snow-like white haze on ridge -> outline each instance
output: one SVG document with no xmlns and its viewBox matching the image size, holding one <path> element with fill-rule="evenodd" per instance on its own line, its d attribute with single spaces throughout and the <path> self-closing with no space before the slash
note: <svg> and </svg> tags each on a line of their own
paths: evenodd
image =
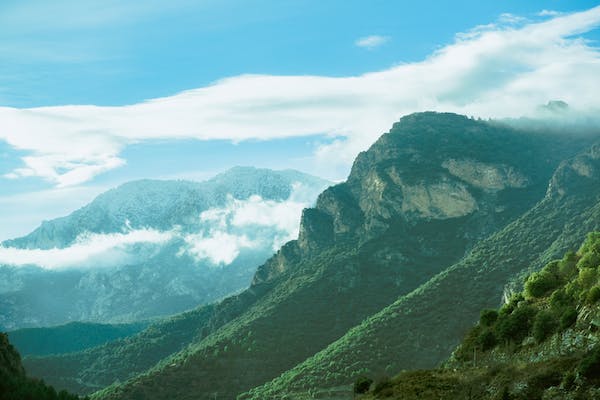
<svg viewBox="0 0 600 400">
<path fill-rule="evenodd" d="M 35 266 L 51 270 L 113 267 L 136 264 L 148 260 L 165 246 L 175 240 L 180 244 L 178 256 L 188 255 L 208 267 L 224 267 L 235 261 L 242 251 L 262 249 L 266 251 L 274 251 L 286 242 L 297 237 L 301 212 L 313 203 L 317 193 L 301 184 L 294 183 L 289 199 L 282 201 L 266 200 L 256 194 L 243 201 L 229 196 L 226 204 L 222 207 L 212 208 L 201 213 L 198 217 L 200 227 L 198 232 L 184 232 L 178 225 L 167 231 L 161 231 L 149 228 L 132 229 L 125 220 L 123 232 L 106 234 L 92 233 L 81 234 L 69 247 L 48 249 L 25 249 L 0 246 L 0 264 L 16 267 L 27 266 Z"/>
<path fill-rule="evenodd" d="M 401 116 L 412 112 L 428 110 L 449 111 L 486 118 L 534 116 L 538 106 L 552 100 L 565 100 L 578 115 L 596 115 L 600 107 L 600 55 L 596 47 L 577 36 L 598 27 L 600 20 L 600 6 L 578 13 L 558 15 L 541 12 L 552 18 L 539 22 L 504 14 L 499 21 L 456 36 L 455 42 L 438 50 L 422 62 L 402 64 L 383 71 L 350 77 L 244 75 L 222 80 L 209 86 L 133 105 L 116 107 L 78 106 L 62 106 L 26 109 L 0 108 L 0 138 L 16 149 L 28 152 L 22 159 L 24 165 L 5 174 L 5 178 L 41 177 L 61 187 L 81 184 L 106 171 L 117 168 L 127 162 L 119 154 L 128 144 L 155 139 L 224 139 L 234 141 L 253 139 L 268 139 L 324 133 L 340 139 L 319 147 L 312 161 L 321 166 L 322 176 L 342 165 L 346 170 L 358 152 L 365 149 Z"/>
<path fill-rule="evenodd" d="M 73 244 L 65 248 L 41 249 L 24 249 L 0 246 L 0 265 L 21 266 L 33 265 L 46 269 L 83 268 L 93 267 L 97 268 L 134 263 L 143 257 L 138 246 L 136 254 L 132 251 L 131 246 L 142 244 L 153 248 L 157 245 L 167 243 L 172 237 L 172 232 L 162 232 L 152 229 L 140 229 L 119 233 L 102 234 L 88 233 L 79 236 Z"/>
</svg>

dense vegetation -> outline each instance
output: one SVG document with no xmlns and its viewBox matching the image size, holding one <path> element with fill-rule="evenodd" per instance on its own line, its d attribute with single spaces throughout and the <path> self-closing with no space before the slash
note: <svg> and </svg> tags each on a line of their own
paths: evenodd
<svg viewBox="0 0 600 400">
<path fill-rule="evenodd" d="M 19 354 L 8 340 L 8 336 L 4 333 L 0 333 L 0 399 L 5 400 L 77 400 L 80 398 L 63 390 L 58 392 L 51 386 L 46 385 L 43 380 L 32 379 L 27 377 L 21 363 Z"/>
<path fill-rule="evenodd" d="M 25 366 L 31 375 L 40 376 L 57 387 L 64 388 L 77 393 L 89 393 L 102 388 L 116 381 L 128 379 L 138 373 L 142 372 L 169 355 L 182 349 L 195 338 L 200 337 L 213 326 L 218 327 L 220 322 L 211 319 L 214 313 L 214 306 L 210 305 L 165 320 L 151 325 L 143 331 L 135 335 L 107 343 L 103 345 L 80 352 L 46 357 L 25 357 L 24 362 Z"/>
<path fill-rule="evenodd" d="M 420 287 L 369 318 L 323 350 L 272 381 L 249 392 L 245 397 L 256 399 L 293 396 L 310 391 L 319 391 L 343 386 L 349 389 L 357 377 L 365 375 L 375 378 L 391 375 L 403 369 L 431 368 L 447 358 L 469 328 L 477 321 L 481 309 L 497 307 L 507 284 L 514 276 L 530 269 L 539 269 L 547 262 L 576 247 L 588 232 L 600 229 L 600 159 L 596 147 L 562 164 L 551 180 L 551 186 L 543 200 L 518 219 L 496 234 L 476 245 L 467 256 Z M 573 166 L 587 165 L 599 172 L 588 176 L 580 175 Z"/>
<path fill-rule="evenodd" d="M 523 292 L 514 295 L 499 310 L 487 309 L 482 311 L 478 324 L 469 332 L 443 369 L 403 372 L 392 379 L 382 379 L 370 386 L 371 390 L 363 399 L 461 399 L 501 399 L 524 400 L 549 399 L 596 399 L 600 394 L 600 300 L 595 293 L 600 286 L 600 232 L 590 233 L 577 253 L 569 252 L 560 260 L 550 262 L 541 270 L 529 276 Z"/>
<path fill-rule="evenodd" d="M 512 296 L 508 302 L 499 311 L 491 310 L 482 311 L 479 323 L 468 335 L 456 354 L 458 360 L 469 361 L 478 350 L 484 352 L 508 346 L 519 348 L 526 337 L 532 337 L 539 345 L 558 332 L 562 332 L 571 327 L 577 322 L 578 314 L 582 312 L 592 315 L 597 313 L 600 299 L 598 295 L 600 288 L 600 233 L 591 233 L 577 254 L 569 251 L 561 260 L 551 262 L 538 272 L 531 274 L 525 282 L 525 288 L 523 292 Z M 599 323 L 592 318 L 591 323 Z"/>
<path fill-rule="evenodd" d="M 38 328 L 28 328 L 12 331 L 8 333 L 11 343 L 16 347 L 22 356 L 59 354 L 79 351 L 100 345 L 110 341 L 134 335 L 148 326 L 148 323 L 114 324 L 101 324 L 78 322 L 74 322 L 54 327 Z"/>
</svg>

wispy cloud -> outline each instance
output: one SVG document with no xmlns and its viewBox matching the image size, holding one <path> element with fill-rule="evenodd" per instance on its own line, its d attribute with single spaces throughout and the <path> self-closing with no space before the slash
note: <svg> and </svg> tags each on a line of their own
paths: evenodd
<svg viewBox="0 0 600 400">
<path fill-rule="evenodd" d="M 555 17 L 561 15 L 562 13 L 558 11 L 544 9 L 536 14 L 539 16 L 544 17 Z"/>
<path fill-rule="evenodd" d="M 48 269 L 60 269 L 76 267 L 80 268 L 91 267 L 99 268 L 138 262 L 154 253 L 157 245 L 163 244 L 173 238 L 173 232 L 161 232 L 151 229 L 140 229 L 123 233 L 101 234 L 85 234 L 78 237 L 74 244 L 66 248 L 40 249 L 24 249 L 0 246 L 0 264 L 16 266 L 33 265 Z M 131 247 L 137 245 L 134 252 Z"/>
<path fill-rule="evenodd" d="M 423 61 L 399 65 L 383 71 L 348 77 L 244 75 L 222 80 L 206 87 L 123 107 L 69 106 L 24 109 L 0 108 L 0 137 L 14 148 L 28 152 L 22 166 L 7 173 L 10 178 L 37 176 L 61 186 L 75 185 L 91 179 L 98 174 L 124 164 L 119 154 L 127 145 L 153 139 L 222 139 L 237 141 L 252 139 L 265 140 L 322 133 L 341 138 L 319 148 L 313 161 L 321 164 L 324 172 L 341 165 L 346 169 L 358 152 L 366 148 L 402 115 L 412 112 L 426 110 L 450 111 L 482 117 L 516 117 L 534 114 L 540 105 L 551 99 L 565 100 L 575 111 L 596 114 L 600 108 L 600 55 L 596 47 L 576 36 L 598 27 L 600 20 L 600 6 L 583 12 L 559 16 L 542 22 L 516 24 L 513 17 L 457 37 L 454 43 L 440 49 Z"/>
<path fill-rule="evenodd" d="M 504 13 L 499 16 L 498 21 L 500 24 L 513 25 L 517 25 L 522 24 L 528 22 L 527 18 L 513 14 L 509 13 Z"/>
<path fill-rule="evenodd" d="M 369 36 L 363 37 L 355 41 L 356 46 L 368 49 L 373 49 L 382 45 L 389 41 L 390 39 L 388 36 L 373 35 Z"/>
</svg>

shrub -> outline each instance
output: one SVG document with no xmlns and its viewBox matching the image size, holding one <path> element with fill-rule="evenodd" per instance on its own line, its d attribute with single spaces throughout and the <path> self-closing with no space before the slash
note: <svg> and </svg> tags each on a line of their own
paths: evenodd
<svg viewBox="0 0 600 400">
<path fill-rule="evenodd" d="M 550 305 L 554 310 L 558 310 L 568 306 L 570 306 L 574 303 L 574 299 L 569 293 L 568 295 L 564 288 L 560 288 L 553 292 L 550 298 Z"/>
<path fill-rule="evenodd" d="M 587 378 L 596 378 L 600 377 L 600 345 L 597 345 L 583 358 L 578 367 L 578 373 L 583 376 Z"/>
<path fill-rule="evenodd" d="M 586 289 L 592 287 L 597 281 L 597 273 L 595 268 L 584 268 L 579 271 L 578 281 L 581 286 Z"/>
<path fill-rule="evenodd" d="M 592 251 L 585 253 L 581 258 L 577 264 L 578 269 L 594 268 L 598 267 L 600 264 L 600 253 L 594 252 L 596 251 Z"/>
<path fill-rule="evenodd" d="M 534 318 L 538 310 L 530 306 L 526 305 L 524 306 L 520 306 L 511 314 L 502 316 L 498 321 L 495 329 L 499 339 L 507 341 L 520 342 L 528 335 L 531 328 L 531 322 Z"/>
<path fill-rule="evenodd" d="M 470 329 L 455 353 L 456 358 L 461 361 L 467 361 L 471 359 L 471 355 L 474 347 L 479 345 L 479 338 L 482 334 L 483 328 L 481 325 L 476 325 L 471 329 Z"/>
<path fill-rule="evenodd" d="M 496 321 L 498 317 L 498 313 L 496 310 L 492 309 L 485 309 L 481 311 L 480 316 L 480 324 L 481 324 L 488 327 L 494 324 Z"/>
<path fill-rule="evenodd" d="M 357 378 L 357 379 L 354 384 L 354 393 L 359 394 L 363 394 L 369 391 L 370 388 L 373 382 L 374 381 L 370 378 L 362 376 L 362 377 Z"/>
<path fill-rule="evenodd" d="M 569 281 L 577 272 L 577 267 L 576 267 L 578 259 L 577 255 L 572 251 L 566 253 L 562 260 L 558 263 L 558 269 L 560 276 Z"/>
<path fill-rule="evenodd" d="M 583 244 L 579 250 L 579 254 L 583 254 L 594 251 L 596 252 L 600 252 L 600 232 L 590 232 L 587 237 Z"/>
<path fill-rule="evenodd" d="M 544 296 L 549 292 L 559 286 L 560 282 L 557 276 L 553 273 L 547 270 L 542 270 L 542 271 L 533 273 L 527 280 L 525 283 L 525 292 L 528 297 L 533 298 L 540 298 Z"/>
<path fill-rule="evenodd" d="M 567 372 L 564 376 L 562 381 L 561 384 L 562 388 L 568 391 L 572 390 L 575 386 L 576 376 L 573 372 Z"/>
<path fill-rule="evenodd" d="M 533 324 L 532 331 L 534 337 L 538 343 L 542 342 L 548 337 L 554 333 L 558 327 L 558 323 L 555 316 L 551 313 L 547 311 L 543 311 L 538 313 L 535 319 Z"/>
<path fill-rule="evenodd" d="M 386 377 L 385 377 L 376 384 L 373 393 L 376 395 L 378 395 L 386 397 L 391 396 L 393 393 L 393 385 L 390 379 Z"/>
<path fill-rule="evenodd" d="M 521 294 L 512 295 L 508 302 L 501 307 L 499 313 L 499 315 L 504 315 L 511 314 L 517 307 L 520 302 L 524 300 L 524 298 Z"/>
<path fill-rule="evenodd" d="M 587 301 L 589 304 L 593 304 L 599 301 L 600 299 L 600 287 L 598 286 L 593 286 L 588 293 L 587 297 Z"/>
<path fill-rule="evenodd" d="M 577 310 L 573 307 L 568 307 L 562 314 L 560 318 L 560 330 L 564 330 L 570 327 L 576 322 L 578 315 Z"/>
<path fill-rule="evenodd" d="M 497 343 L 497 339 L 496 336 L 493 331 L 489 330 L 485 330 L 478 338 L 477 343 L 481 348 L 484 352 L 495 347 Z"/>
</svg>

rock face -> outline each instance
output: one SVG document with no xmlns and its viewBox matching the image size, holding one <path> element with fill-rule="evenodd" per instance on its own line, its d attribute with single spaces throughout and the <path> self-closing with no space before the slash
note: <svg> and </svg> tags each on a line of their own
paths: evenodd
<svg viewBox="0 0 600 400">
<path fill-rule="evenodd" d="M 564 154 L 570 154 L 574 145 L 567 145 L 561 149 L 556 148 L 559 138 L 528 135 L 499 124 L 486 124 L 453 114 L 421 113 L 406 116 L 368 150 L 357 157 L 347 182 L 330 187 L 319 196 L 315 209 L 305 211 L 302 218 L 299 241 L 285 245 L 300 257 L 306 257 L 318 250 L 335 244 L 354 243 L 365 243 L 391 230 L 402 230 L 404 235 L 419 235 L 426 225 L 438 224 L 457 240 L 461 240 L 464 251 L 523 212 L 543 195 L 553 169 Z M 286 269 L 285 264 L 279 257 L 279 263 L 265 263 L 253 281 L 258 284 L 265 276 L 274 277 Z M 401 254 L 389 255 L 393 258 L 404 258 Z M 263 271 L 273 266 L 273 271 Z"/>
<path fill-rule="evenodd" d="M 442 167 L 446 168 L 451 174 L 459 178 L 472 185 L 488 191 L 496 191 L 503 190 L 507 188 L 523 188 L 527 186 L 528 182 L 527 178 L 512 167 L 504 165 L 490 165 L 471 160 L 464 160 L 450 159 L 442 163 Z"/>
<path fill-rule="evenodd" d="M 300 214 L 302 204 L 310 205 L 330 182 L 295 171 L 278 171 L 241 167 L 236 167 L 206 182 L 166 181 L 145 180 L 126 183 L 99 196 L 92 202 L 68 216 L 45 222 L 29 235 L 2 243 L 3 247 L 26 254 L 41 252 L 68 254 L 92 251 L 108 242 L 115 242 L 110 249 L 94 257 L 64 266 L 56 265 L 49 269 L 43 269 L 34 264 L 17 266 L 3 263 L 0 253 L 0 328 L 9 329 L 54 325 L 81 320 L 99 322 L 126 322 L 173 314 L 222 298 L 249 286 L 257 266 L 273 254 L 273 244 L 290 233 L 275 225 L 252 225 L 252 221 L 234 222 L 236 211 L 243 212 L 245 207 L 295 207 L 289 211 Z M 159 237 L 159 242 L 148 242 L 120 243 L 128 234 Z M 208 252 L 206 243 L 214 242 L 234 246 L 221 252 Z"/>
</svg>

